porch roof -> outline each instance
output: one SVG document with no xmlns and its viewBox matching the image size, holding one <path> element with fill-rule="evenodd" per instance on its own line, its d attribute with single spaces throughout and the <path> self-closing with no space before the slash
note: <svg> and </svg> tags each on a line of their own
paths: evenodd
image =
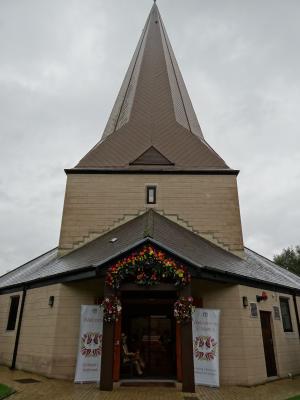
<svg viewBox="0 0 300 400">
<path fill-rule="evenodd" d="M 62 257 L 58 257 L 58 248 L 53 249 L 37 258 L 15 269 L 0 277 L 0 291 L 14 287 L 20 287 L 24 284 L 29 285 L 39 281 L 45 281 L 45 283 L 51 279 L 90 270 L 96 274 L 96 270 L 101 273 L 110 262 L 143 243 L 149 241 L 185 261 L 192 269 L 192 274 L 200 276 L 205 272 L 234 278 L 236 283 L 247 284 L 245 281 L 256 283 L 262 282 L 272 285 L 300 291 L 300 277 L 278 266 L 269 260 L 245 247 L 246 258 L 242 259 L 210 242 L 154 211 L 151 210 L 116 228 L 78 249 Z"/>
</svg>

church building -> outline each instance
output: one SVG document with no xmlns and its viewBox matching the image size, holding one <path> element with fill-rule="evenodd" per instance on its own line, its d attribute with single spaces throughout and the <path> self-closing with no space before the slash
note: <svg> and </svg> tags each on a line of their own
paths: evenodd
<svg viewBox="0 0 300 400">
<path fill-rule="evenodd" d="M 100 390 L 110 390 L 124 379 L 172 380 L 182 384 L 183 391 L 192 393 L 195 389 L 193 333 L 190 313 L 193 307 L 220 310 L 220 328 L 218 350 L 221 385 L 256 385 L 272 379 L 300 373 L 300 332 L 299 328 L 300 278 L 244 246 L 237 185 L 238 170 L 230 168 L 207 142 L 201 129 L 158 9 L 154 3 L 100 141 L 72 168 L 65 170 L 67 179 L 59 242 L 57 247 L 0 277 L 0 364 L 54 378 L 74 380 L 79 338 L 81 305 L 104 304 L 107 308 L 103 325 Z M 129 351 L 142 355 L 131 362 L 122 345 L 127 339 Z"/>
</svg>

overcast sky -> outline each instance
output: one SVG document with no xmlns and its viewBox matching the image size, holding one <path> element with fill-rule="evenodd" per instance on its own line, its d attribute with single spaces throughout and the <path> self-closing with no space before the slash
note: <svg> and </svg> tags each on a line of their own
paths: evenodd
<svg viewBox="0 0 300 400">
<path fill-rule="evenodd" d="M 58 242 L 66 178 L 63 169 L 73 167 L 100 138 L 146 19 L 152 4 L 152 0 L 0 0 L 0 169 L 0 274 L 5 272 L 56 246 Z M 300 0 L 158 0 L 158 5 L 206 139 L 213 148 L 222 156 L 230 167 L 241 170 L 238 180 L 244 239 L 247 246 L 269 257 L 290 245 L 300 244 L 300 26 Z"/>
</svg>

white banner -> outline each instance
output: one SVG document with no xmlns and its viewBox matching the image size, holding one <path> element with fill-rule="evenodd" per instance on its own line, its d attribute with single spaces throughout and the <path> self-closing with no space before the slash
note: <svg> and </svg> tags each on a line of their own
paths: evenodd
<svg viewBox="0 0 300 400">
<path fill-rule="evenodd" d="M 92 305 L 81 305 L 81 312 L 80 333 L 75 378 L 75 383 L 90 382 L 99 382 L 100 380 L 102 346 L 103 320 L 103 309 L 98 305 L 90 306 Z"/>
<path fill-rule="evenodd" d="M 193 343 L 194 361 L 195 384 L 217 387 L 219 386 L 219 328 L 220 310 L 216 310 L 196 308 L 192 316 Z"/>
</svg>

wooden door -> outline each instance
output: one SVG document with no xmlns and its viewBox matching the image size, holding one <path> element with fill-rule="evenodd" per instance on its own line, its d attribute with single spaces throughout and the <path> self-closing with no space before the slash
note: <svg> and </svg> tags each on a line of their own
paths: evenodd
<svg viewBox="0 0 300 400">
<path fill-rule="evenodd" d="M 262 333 L 264 350 L 267 373 L 267 377 L 273 376 L 277 376 L 277 372 L 276 361 L 275 357 L 273 341 L 271 325 L 271 312 L 260 311 L 260 314 Z"/>
</svg>

